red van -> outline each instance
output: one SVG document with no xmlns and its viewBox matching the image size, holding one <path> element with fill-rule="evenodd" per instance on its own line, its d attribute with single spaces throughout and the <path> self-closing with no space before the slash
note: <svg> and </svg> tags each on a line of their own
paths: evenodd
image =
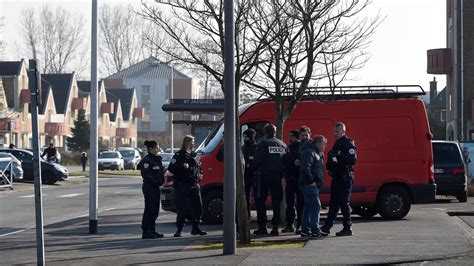
<svg viewBox="0 0 474 266">
<path fill-rule="evenodd" d="M 430 202 L 434 200 L 436 192 L 434 176 L 431 136 L 424 104 L 422 100 L 409 94 L 380 94 L 379 97 L 369 96 L 343 97 L 339 100 L 324 101 L 308 98 L 299 102 L 296 109 L 286 121 L 283 131 L 284 141 L 288 142 L 288 132 L 306 125 L 310 127 L 313 135 L 322 134 L 328 138 L 328 151 L 335 141 L 332 133 L 333 125 L 340 120 L 347 125 L 347 135 L 354 139 L 357 149 L 358 160 L 355 169 L 355 178 L 352 191 L 352 202 L 353 212 L 365 217 L 371 217 L 378 213 L 385 219 L 401 219 L 407 215 L 412 204 Z M 197 149 L 203 167 L 203 179 L 201 183 L 204 212 L 203 221 L 210 223 L 222 223 L 223 203 L 223 162 L 215 159 L 222 145 L 224 125 L 220 124 Z M 268 123 L 275 123 L 274 118 L 275 103 L 270 99 L 240 106 L 240 133 L 251 127 L 257 131 L 257 143 L 263 135 L 263 126 Z M 162 189 L 162 205 L 164 210 L 174 211 L 174 194 L 172 186 L 172 179 L 167 179 Z M 321 191 L 321 203 L 327 206 L 329 202 L 331 177 L 326 174 L 325 184 Z"/>
</svg>

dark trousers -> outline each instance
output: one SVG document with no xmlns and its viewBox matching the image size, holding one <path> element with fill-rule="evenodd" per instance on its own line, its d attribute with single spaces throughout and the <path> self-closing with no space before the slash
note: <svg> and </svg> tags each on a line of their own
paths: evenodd
<svg viewBox="0 0 474 266">
<path fill-rule="evenodd" d="M 272 224 L 275 228 L 280 225 L 280 207 L 283 196 L 283 190 L 281 180 L 281 173 L 276 173 L 274 174 L 260 174 L 260 175 L 257 181 L 257 194 L 256 198 L 257 216 L 259 228 L 265 228 L 267 223 L 266 207 L 265 202 L 268 196 L 268 192 L 270 192 L 272 197 L 272 207 L 273 213 Z"/>
<path fill-rule="evenodd" d="M 329 207 L 329 211 L 325 223 L 325 227 L 332 227 L 340 209 L 343 216 L 343 223 L 344 227 L 348 227 L 352 225 L 351 220 L 351 209 L 350 204 L 352 184 L 352 178 L 348 178 L 344 181 L 342 177 L 335 176 L 331 183 L 331 191 Z"/>
<path fill-rule="evenodd" d="M 202 207 L 202 202 L 200 189 L 199 185 L 194 186 L 188 185 L 184 185 L 186 186 L 175 187 L 175 201 L 177 212 L 176 225 L 178 230 L 181 231 L 185 224 L 186 217 L 190 212 L 191 216 L 191 220 L 193 228 L 199 227 L 201 220 L 203 210 Z"/>
<path fill-rule="evenodd" d="M 144 232 L 155 232 L 155 224 L 159 214 L 160 204 L 160 191 L 159 187 L 156 187 L 150 184 L 143 183 L 142 187 L 142 191 L 144 196 L 145 206 L 143 215 L 142 219 L 142 223 L 141 227 Z"/>
<path fill-rule="evenodd" d="M 251 209 L 250 202 L 250 198 L 252 187 L 254 187 L 254 176 L 252 175 L 246 175 L 244 176 L 245 188 L 245 193 L 247 208 L 248 217 L 250 218 L 250 213 Z"/>
<path fill-rule="evenodd" d="M 287 178 L 285 196 L 287 208 L 286 209 L 286 226 L 289 227 L 293 225 L 296 217 L 296 227 L 301 227 L 301 220 L 304 198 L 303 200 L 303 195 L 300 190 L 297 180 L 288 180 Z"/>
<path fill-rule="evenodd" d="M 86 162 L 82 163 L 82 168 L 83 170 L 81 171 L 85 172 L 86 168 L 86 163 L 84 163 Z"/>
</svg>

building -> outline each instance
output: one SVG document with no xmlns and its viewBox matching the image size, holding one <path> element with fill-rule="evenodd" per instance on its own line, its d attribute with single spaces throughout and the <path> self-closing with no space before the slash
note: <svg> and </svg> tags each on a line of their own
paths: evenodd
<svg viewBox="0 0 474 266">
<path fill-rule="evenodd" d="M 430 117 L 432 117 L 438 121 L 441 122 L 445 123 L 446 121 L 446 88 L 445 88 L 441 91 L 438 94 L 437 86 L 437 82 L 435 77 L 434 80 L 430 82 L 430 87 L 429 96 L 430 102 L 427 106 L 427 112 Z"/>
<path fill-rule="evenodd" d="M 157 139 L 163 147 L 169 147 L 170 139 L 170 115 L 165 113 L 162 109 L 163 104 L 167 103 L 170 97 L 170 89 L 172 73 L 173 71 L 173 99 L 190 99 L 197 98 L 197 93 L 194 89 L 192 79 L 188 76 L 177 70 L 173 70 L 170 65 L 160 62 L 156 57 L 150 57 L 108 77 L 104 80 L 107 88 L 135 88 L 138 100 L 137 104 L 144 109 L 144 115 L 138 119 L 138 137 L 142 139 Z M 191 133 L 189 127 L 185 125 L 174 125 L 175 147 L 183 135 Z M 184 120 L 184 116 L 180 114 L 176 114 L 173 120 Z"/>
<path fill-rule="evenodd" d="M 448 140 L 460 140 L 469 141 L 474 140 L 474 1 L 468 0 L 447 0 L 446 13 L 447 33 L 447 48 L 428 50 L 428 73 L 433 74 L 443 74 L 447 76 L 446 97 L 446 121 L 447 125 L 446 130 L 446 135 Z"/>
</svg>

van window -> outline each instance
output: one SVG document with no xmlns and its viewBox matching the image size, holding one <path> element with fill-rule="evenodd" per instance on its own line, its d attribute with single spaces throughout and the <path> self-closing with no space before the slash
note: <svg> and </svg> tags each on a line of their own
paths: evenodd
<svg viewBox="0 0 474 266">
<path fill-rule="evenodd" d="M 217 145 L 222 141 L 224 128 L 224 124 L 222 123 L 215 128 L 201 144 L 197 149 L 196 151 L 202 153 L 209 153 L 213 152 Z"/>
<path fill-rule="evenodd" d="M 433 151 L 434 163 L 437 164 L 444 163 L 463 164 L 462 159 L 458 145 L 451 143 L 433 143 Z"/>
</svg>

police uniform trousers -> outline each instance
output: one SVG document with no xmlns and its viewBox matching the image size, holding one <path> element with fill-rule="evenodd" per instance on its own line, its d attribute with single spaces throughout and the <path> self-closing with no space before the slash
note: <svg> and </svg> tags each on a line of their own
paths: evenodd
<svg viewBox="0 0 474 266">
<path fill-rule="evenodd" d="M 340 209 L 343 216 L 343 223 L 344 227 L 348 227 L 352 225 L 351 220 L 351 211 L 350 202 L 352 186 L 353 181 L 351 177 L 346 177 L 345 181 L 341 176 L 336 176 L 332 178 L 331 187 L 331 191 L 329 207 L 329 211 L 325 222 L 325 226 L 331 227 L 334 223 Z"/>
<path fill-rule="evenodd" d="M 193 228 L 198 227 L 201 222 L 202 213 L 203 211 L 202 206 L 202 202 L 201 193 L 199 185 L 181 185 L 176 187 L 175 188 L 175 201 L 177 213 L 176 224 L 178 230 L 182 230 L 185 224 L 185 220 L 189 213 L 191 215 L 191 220 Z"/>
<path fill-rule="evenodd" d="M 300 190 L 298 182 L 298 177 L 292 177 L 286 179 L 286 183 L 285 198 L 287 207 L 286 210 L 286 226 L 289 227 L 293 225 L 296 217 L 296 227 L 301 227 L 301 219 L 303 207 L 303 195 Z"/>
<path fill-rule="evenodd" d="M 260 173 L 259 177 L 257 181 L 257 194 L 256 198 L 257 216 L 259 228 L 265 228 L 267 223 L 266 207 L 265 202 L 268 196 L 268 192 L 270 192 L 272 199 L 272 208 L 273 212 L 272 225 L 275 226 L 279 226 L 280 222 L 280 208 L 281 202 L 283 198 L 283 189 L 281 179 L 281 172 L 276 172 L 274 173 Z"/>
<path fill-rule="evenodd" d="M 141 227 L 144 232 L 155 232 L 155 224 L 159 214 L 160 206 L 160 191 L 159 187 L 155 186 L 155 185 L 144 182 L 142 186 L 142 191 L 144 196 L 145 206 L 143 215 L 142 219 L 142 223 Z"/>
<path fill-rule="evenodd" d="M 248 174 L 244 175 L 245 189 L 245 194 L 247 206 L 247 209 L 248 217 L 250 217 L 250 213 L 251 209 L 250 199 L 251 191 L 254 186 L 254 174 L 252 173 L 253 174 Z"/>
</svg>

